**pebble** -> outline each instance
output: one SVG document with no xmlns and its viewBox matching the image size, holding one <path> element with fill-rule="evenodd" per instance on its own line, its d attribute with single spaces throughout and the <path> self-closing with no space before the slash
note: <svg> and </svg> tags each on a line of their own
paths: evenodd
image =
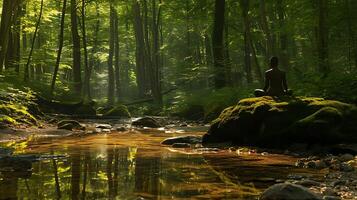
<svg viewBox="0 0 357 200">
<path fill-rule="evenodd" d="M 349 161 L 354 159 L 354 156 L 350 154 L 345 154 L 341 155 L 338 159 L 342 162 L 344 162 Z"/>
</svg>

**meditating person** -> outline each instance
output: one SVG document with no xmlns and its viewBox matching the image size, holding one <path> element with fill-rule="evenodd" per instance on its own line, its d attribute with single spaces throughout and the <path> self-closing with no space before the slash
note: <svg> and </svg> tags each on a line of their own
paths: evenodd
<svg viewBox="0 0 357 200">
<path fill-rule="evenodd" d="M 254 93 L 256 97 L 267 96 L 276 96 L 291 95 L 292 91 L 288 89 L 286 78 L 286 73 L 278 68 L 278 58 L 274 56 L 270 60 L 270 65 L 271 69 L 267 70 L 265 73 L 265 85 L 263 90 L 261 89 L 256 89 Z"/>
</svg>

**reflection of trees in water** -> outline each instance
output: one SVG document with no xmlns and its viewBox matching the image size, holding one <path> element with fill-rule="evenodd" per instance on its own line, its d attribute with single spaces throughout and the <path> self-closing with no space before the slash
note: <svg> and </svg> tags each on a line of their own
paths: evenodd
<svg viewBox="0 0 357 200">
<path fill-rule="evenodd" d="M 137 155 L 135 161 L 135 192 L 139 193 L 140 194 L 150 194 L 148 195 L 153 196 L 157 197 L 160 193 L 160 179 L 161 161 L 160 156 L 145 156 L 145 149 L 138 149 Z"/>
<path fill-rule="evenodd" d="M 73 200 L 75 200 L 79 199 L 80 187 L 80 182 L 81 164 L 81 156 L 80 152 L 76 152 L 70 155 L 71 165 L 71 196 Z"/>
</svg>

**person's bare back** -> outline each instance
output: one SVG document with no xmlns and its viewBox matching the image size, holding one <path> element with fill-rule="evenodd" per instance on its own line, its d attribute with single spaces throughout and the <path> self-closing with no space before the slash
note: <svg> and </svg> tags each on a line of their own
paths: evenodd
<svg viewBox="0 0 357 200">
<path fill-rule="evenodd" d="M 259 89 L 255 89 L 255 96 L 274 96 L 291 95 L 292 91 L 288 89 L 285 72 L 280 70 L 278 67 L 278 58 L 276 57 L 272 57 L 270 61 L 271 67 L 271 69 L 267 70 L 265 73 L 265 85 L 263 90 Z"/>
</svg>

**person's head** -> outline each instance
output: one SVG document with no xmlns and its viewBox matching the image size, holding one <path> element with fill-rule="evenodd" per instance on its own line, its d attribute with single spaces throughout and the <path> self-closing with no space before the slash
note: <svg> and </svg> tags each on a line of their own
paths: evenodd
<svg viewBox="0 0 357 200">
<path fill-rule="evenodd" d="M 278 66 L 279 62 L 278 57 L 274 56 L 270 58 L 270 64 L 271 68 L 276 68 Z"/>
</svg>

